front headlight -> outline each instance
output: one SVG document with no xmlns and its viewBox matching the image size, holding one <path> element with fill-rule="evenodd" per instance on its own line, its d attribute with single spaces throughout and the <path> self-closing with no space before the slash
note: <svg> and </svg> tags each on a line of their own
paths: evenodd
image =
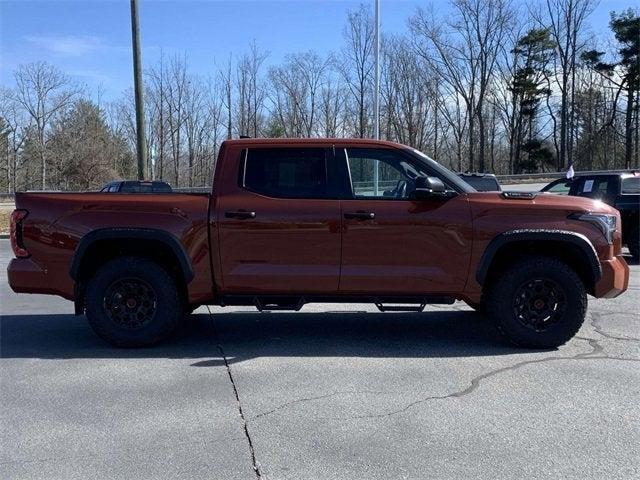
<svg viewBox="0 0 640 480">
<path fill-rule="evenodd" d="M 614 215 L 590 213 L 576 213 L 569 216 L 571 219 L 589 222 L 598 228 L 603 234 L 609 244 L 613 244 L 613 239 L 617 224 L 617 217 Z"/>
</svg>

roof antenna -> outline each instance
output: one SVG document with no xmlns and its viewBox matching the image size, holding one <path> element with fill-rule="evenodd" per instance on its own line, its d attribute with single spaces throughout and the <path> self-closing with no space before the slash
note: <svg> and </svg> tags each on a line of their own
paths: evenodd
<svg viewBox="0 0 640 480">
<path fill-rule="evenodd" d="M 248 139 L 252 138 L 251 136 L 247 135 L 240 135 L 239 138 L 242 139 Z"/>
</svg>

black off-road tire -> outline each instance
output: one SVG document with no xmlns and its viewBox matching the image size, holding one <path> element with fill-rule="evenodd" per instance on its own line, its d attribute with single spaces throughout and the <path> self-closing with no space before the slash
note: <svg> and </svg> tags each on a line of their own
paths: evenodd
<svg viewBox="0 0 640 480">
<path fill-rule="evenodd" d="M 107 263 L 101 267 L 87 285 L 86 296 L 86 315 L 90 325 L 97 335 L 112 345 L 119 347 L 141 347 L 153 345 L 161 341 L 171 334 L 181 319 L 184 311 L 174 279 L 158 264 L 146 259 L 137 257 L 121 257 Z"/>
<path fill-rule="evenodd" d="M 487 296 L 487 313 L 499 332 L 515 345 L 528 348 L 553 348 L 564 344 L 576 334 L 584 322 L 587 308 L 586 290 L 580 278 L 573 269 L 558 259 L 540 256 L 523 258 L 492 277 Z M 549 314 L 548 320 L 542 319 Z"/>
</svg>

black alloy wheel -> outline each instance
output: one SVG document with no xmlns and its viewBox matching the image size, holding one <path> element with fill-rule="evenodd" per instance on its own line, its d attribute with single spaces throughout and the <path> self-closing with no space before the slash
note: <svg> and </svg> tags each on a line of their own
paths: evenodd
<svg viewBox="0 0 640 480">
<path fill-rule="evenodd" d="M 552 280 L 547 278 L 536 278 L 525 282 L 519 286 L 515 293 L 512 304 L 513 312 L 523 325 L 538 332 L 544 331 L 561 320 L 566 312 L 567 302 L 567 298 L 565 292 L 559 284 Z"/>
<path fill-rule="evenodd" d="M 139 329 L 150 323 L 153 319 L 157 306 L 157 299 L 156 294 L 152 286 L 141 278 L 131 277 L 126 277 L 115 281 L 106 289 L 103 301 L 103 306 L 108 317 L 114 322 L 120 326 L 127 329 Z"/>
</svg>

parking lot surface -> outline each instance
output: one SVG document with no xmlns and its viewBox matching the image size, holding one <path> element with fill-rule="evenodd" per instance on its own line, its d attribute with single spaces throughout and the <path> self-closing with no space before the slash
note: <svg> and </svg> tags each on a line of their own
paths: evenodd
<svg viewBox="0 0 640 480">
<path fill-rule="evenodd" d="M 83 317 L 72 316 L 73 304 L 54 297 L 12 294 L 6 282 L 6 266 L 11 256 L 9 241 L 0 239 L 0 477 L 9 479 L 168 478 L 245 479 L 335 479 L 514 478 L 615 479 L 640 478 L 640 266 L 632 266 L 630 291 L 615 300 L 591 300 L 586 323 L 576 338 L 558 350 L 534 351 L 516 349 L 502 342 L 484 319 L 461 304 L 428 308 L 425 313 L 379 313 L 371 305 L 306 305 L 300 313 L 259 313 L 246 309 L 200 308 L 171 341 L 154 348 L 131 350 L 112 349 L 93 334 Z"/>
</svg>

